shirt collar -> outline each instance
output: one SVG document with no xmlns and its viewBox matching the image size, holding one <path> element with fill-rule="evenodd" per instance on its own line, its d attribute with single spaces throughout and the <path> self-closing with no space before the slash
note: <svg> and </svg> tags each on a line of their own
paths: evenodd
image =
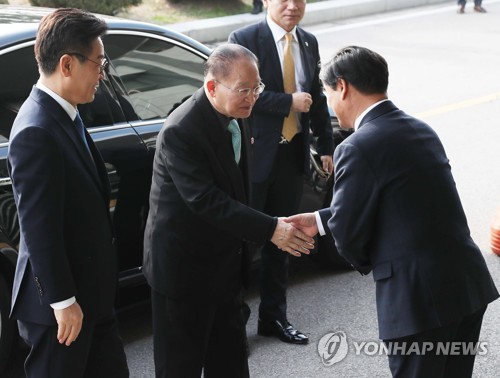
<svg viewBox="0 0 500 378">
<path fill-rule="evenodd" d="M 275 43 L 277 43 L 283 39 L 284 39 L 284 37 L 288 32 L 281 27 L 276 23 L 273 21 L 269 15 L 267 15 L 266 19 L 269 27 L 272 33 Z M 298 41 L 297 36 L 297 27 L 295 26 L 290 32 L 293 36 L 294 41 Z"/>
<path fill-rule="evenodd" d="M 355 130 L 356 132 L 359 127 L 362 120 L 367 113 L 378 105 L 386 101 L 388 101 L 388 99 L 384 99 L 382 100 L 377 102 L 373 104 L 364 110 L 356 119 L 354 125 L 354 132 Z"/>
<path fill-rule="evenodd" d="M 36 84 L 36 87 L 46 93 L 56 101 L 66 112 L 73 121 L 76 117 L 77 113 L 77 109 L 67 101 L 47 87 L 39 80 Z"/>
</svg>

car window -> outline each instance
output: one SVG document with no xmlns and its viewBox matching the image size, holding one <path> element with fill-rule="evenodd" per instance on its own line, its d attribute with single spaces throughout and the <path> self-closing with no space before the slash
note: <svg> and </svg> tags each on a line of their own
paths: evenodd
<svg viewBox="0 0 500 378">
<path fill-rule="evenodd" d="M 10 131 L 15 118 L 20 107 L 29 94 L 33 85 L 35 84 L 39 76 L 32 44 L 0 55 L 1 80 L 0 91 L 0 143 L 7 142 L 9 137 Z"/>
<path fill-rule="evenodd" d="M 203 69 L 204 59 L 189 50 L 160 38 L 141 35 L 131 35 L 109 34 L 103 37 L 106 52 L 112 65 L 118 74 L 129 98 L 132 106 L 139 119 L 144 120 L 159 118 L 165 118 L 176 104 L 180 103 L 186 97 L 194 93 L 203 83 Z"/>
<path fill-rule="evenodd" d="M 92 127 L 113 125 L 113 124 L 127 121 L 121 109 L 121 105 L 113 89 L 109 79 L 111 76 L 106 75 L 106 79 L 100 80 L 98 89 L 95 94 L 94 100 L 90 103 L 78 105 L 78 110 L 81 115 L 86 128 Z"/>
<path fill-rule="evenodd" d="M 34 55 L 33 41 L 32 42 L 3 54 L 0 53 L 0 64 L 2 79 L 2 85 L 0 85 L 0 143 L 8 142 L 9 137 L 12 126 L 19 109 L 30 93 L 32 88 L 36 83 L 39 77 L 37 65 Z M 111 75 L 100 81 L 100 85 L 96 93 L 94 101 L 88 104 L 79 105 L 79 110 L 82 116 L 84 123 L 87 128 L 97 126 L 106 126 L 126 121 L 121 104 L 111 85 L 111 79 L 114 77 Z"/>
</svg>

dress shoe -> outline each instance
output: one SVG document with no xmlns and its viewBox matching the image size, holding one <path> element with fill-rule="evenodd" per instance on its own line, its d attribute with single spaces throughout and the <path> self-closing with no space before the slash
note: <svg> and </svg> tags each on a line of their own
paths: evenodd
<svg viewBox="0 0 500 378">
<path fill-rule="evenodd" d="M 274 336 L 278 337 L 281 341 L 293 344 L 306 344 L 309 342 L 309 338 L 301 332 L 294 328 L 287 320 L 284 324 L 277 320 L 266 322 L 259 319 L 258 324 L 258 334 L 262 336 Z"/>
<path fill-rule="evenodd" d="M 255 15 L 261 13 L 263 9 L 262 5 L 255 5 L 251 11 L 250 13 Z"/>
<path fill-rule="evenodd" d="M 474 6 L 474 11 L 481 13 L 487 13 L 487 11 L 481 6 Z"/>
<path fill-rule="evenodd" d="M 459 7 L 457 11 L 458 14 L 464 14 L 465 12 L 465 5 L 463 5 Z"/>
</svg>

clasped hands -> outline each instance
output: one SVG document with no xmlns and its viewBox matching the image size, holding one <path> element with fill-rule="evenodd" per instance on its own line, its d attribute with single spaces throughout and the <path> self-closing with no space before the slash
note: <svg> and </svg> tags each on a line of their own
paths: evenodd
<svg viewBox="0 0 500 378">
<path fill-rule="evenodd" d="M 299 257 L 303 254 L 309 254 L 310 250 L 314 248 L 314 239 L 303 232 L 299 230 L 290 223 L 286 223 L 283 217 L 279 218 L 273 235 L 270 241 L 280 249 L 294 256 Z"/>
</svg>

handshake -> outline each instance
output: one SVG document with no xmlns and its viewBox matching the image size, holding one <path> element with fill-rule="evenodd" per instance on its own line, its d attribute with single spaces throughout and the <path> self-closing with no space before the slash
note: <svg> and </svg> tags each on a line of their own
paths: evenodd
<svg viewBox="0 0 500 378">
<path fill-rule="evenodd" d="M 294 256 L 299 257 L 303 254 L 309 254 L 310 250 L 314 248 L 314 241 L 313 237 L 318 233 L 318 229 L 314 213 L 304 213 L 288 217 L 282 217 L 278 218 L 278 222 L 271 240 L 278 248 Z"/>
</svg>

